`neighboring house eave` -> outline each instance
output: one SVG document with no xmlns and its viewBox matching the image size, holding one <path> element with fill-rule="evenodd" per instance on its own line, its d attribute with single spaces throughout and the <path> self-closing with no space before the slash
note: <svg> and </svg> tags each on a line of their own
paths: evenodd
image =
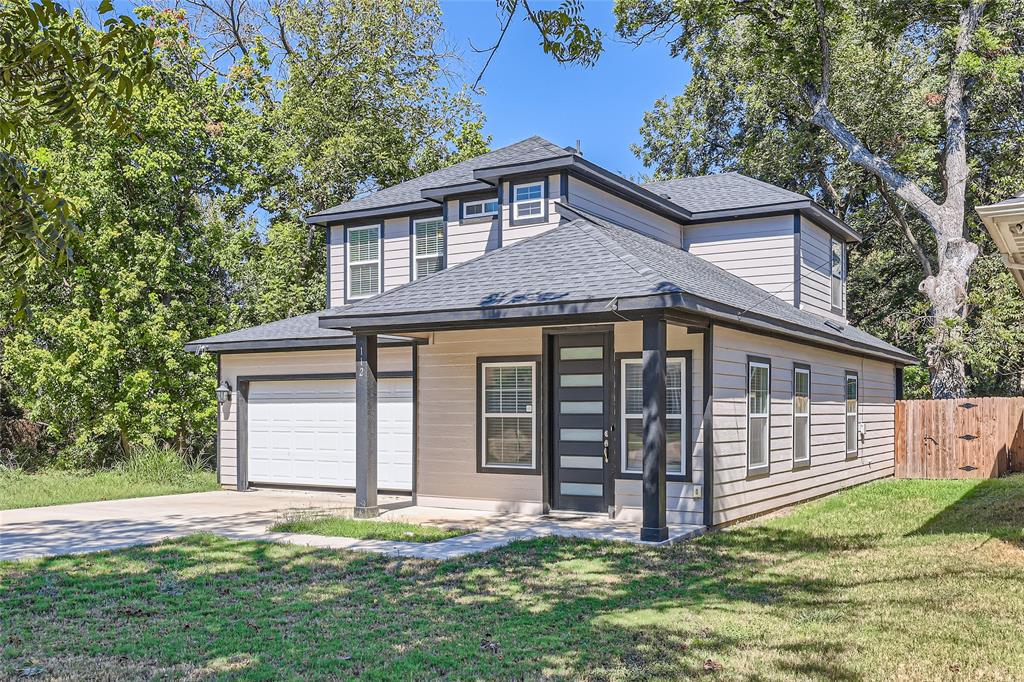
<svg viewBox="0 0 1024 682">
<path fill-rule="evenodd" d="M 755 332 L 852 352 L 860 355 L 882 359 L 902 365 L 917 364 L 918 358 L 901 351 L 889 351 L 747 311 L 682 292 L 593 300 L 542 302 L 496 307 L 437 310 L 427 312 L 362 315 L 321 315 L 320 325 L 325 328 L 350 330 L 354 333 L 408 333 L 535 324 L 601 322 L 641 318 L 643 314 L 656 310 L 666 310 L 693 316 L 693 324 L 698 325 L 704 320 Z"/>
<path fill-rule="evenodd" d="M 1024 246 L 1019 246 L 1012 231 L 1021 230 L 1020 241 L 1024 242 L 1024 197 L 1016 197 L 995 204 L 976 207 L 977 211 L 999 251 L 1002 258 L 1023 293 L 1024 291 Z"/>
</svg>

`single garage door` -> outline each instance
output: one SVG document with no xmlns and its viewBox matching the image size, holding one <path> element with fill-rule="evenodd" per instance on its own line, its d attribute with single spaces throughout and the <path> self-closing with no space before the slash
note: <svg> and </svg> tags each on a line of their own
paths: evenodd
<svg viewBox="0 0 1024 682">
<path fill-rule="evenodd" d="M 248 402 L 248 457 L 249 479 L 252 483 L 355 487 L 355 380 L 263 381 L 250 383 Z M 409 491 L 412 487 L 412 380 L 408 378 L 394 379 L 380 379 L 378 386 L 378 488 Z"/>
</svg>

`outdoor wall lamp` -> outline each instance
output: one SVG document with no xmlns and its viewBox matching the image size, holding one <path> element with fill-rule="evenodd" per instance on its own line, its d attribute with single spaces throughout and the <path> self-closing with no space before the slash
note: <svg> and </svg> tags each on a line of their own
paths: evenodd
<svg viewBox="0 0 1024 682">
<path fill-rule="evenodd" d="M 231 388 L 229 383 L 225 380 L 215 389 L 218 404 L 222 405 L 229 401 L 231 396 Z"/>
</svg>

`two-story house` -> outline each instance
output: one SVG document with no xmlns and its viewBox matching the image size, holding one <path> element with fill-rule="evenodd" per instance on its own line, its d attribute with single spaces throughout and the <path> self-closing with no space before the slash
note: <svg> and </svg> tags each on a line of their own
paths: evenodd
<svg viewBox="0 0 1024 682">
<path fill-rule="evenodd" d="M 642 539 L 663 540 L 668 522 L 717 526 L 893 473 L 894 400 L 899 398 L 902 368 L 916 358 L 846 323 L 846 252 L 859 234 L 806 197 L 735 173 L 637 185 L 583 158 L 580 152 L 534 137 L 312 215 L 307 220 L 328 230 L 328 287 L 326 310 L 189 343 L 189 349 L 218 354 L 221 402 L 217 467 L 223 486 L 308 486 L 355 489 L 357 515 L 377 514 L 377 490 L 408 491 L 419 505 L 536 514 L 557 510 L 596 512 L 641 523 Z"/>
</svg>

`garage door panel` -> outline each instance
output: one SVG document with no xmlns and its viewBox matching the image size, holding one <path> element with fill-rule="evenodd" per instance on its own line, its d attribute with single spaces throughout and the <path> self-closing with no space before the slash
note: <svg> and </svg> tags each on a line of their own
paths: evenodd
<svg viewBox="0 0 1024 682">
<path fill-rule="evenodd" d="M 249 392 L 249 479 L 255 482 L 342 487 L 355 487 L 355 380 L 307 380 L 290 381 L 251 382 Z M 385 379 L 380 381 L 378 392 L 378 486 L 385 489 L 412 490 L 412 383 L 410 379 Z"/>
</svg>

